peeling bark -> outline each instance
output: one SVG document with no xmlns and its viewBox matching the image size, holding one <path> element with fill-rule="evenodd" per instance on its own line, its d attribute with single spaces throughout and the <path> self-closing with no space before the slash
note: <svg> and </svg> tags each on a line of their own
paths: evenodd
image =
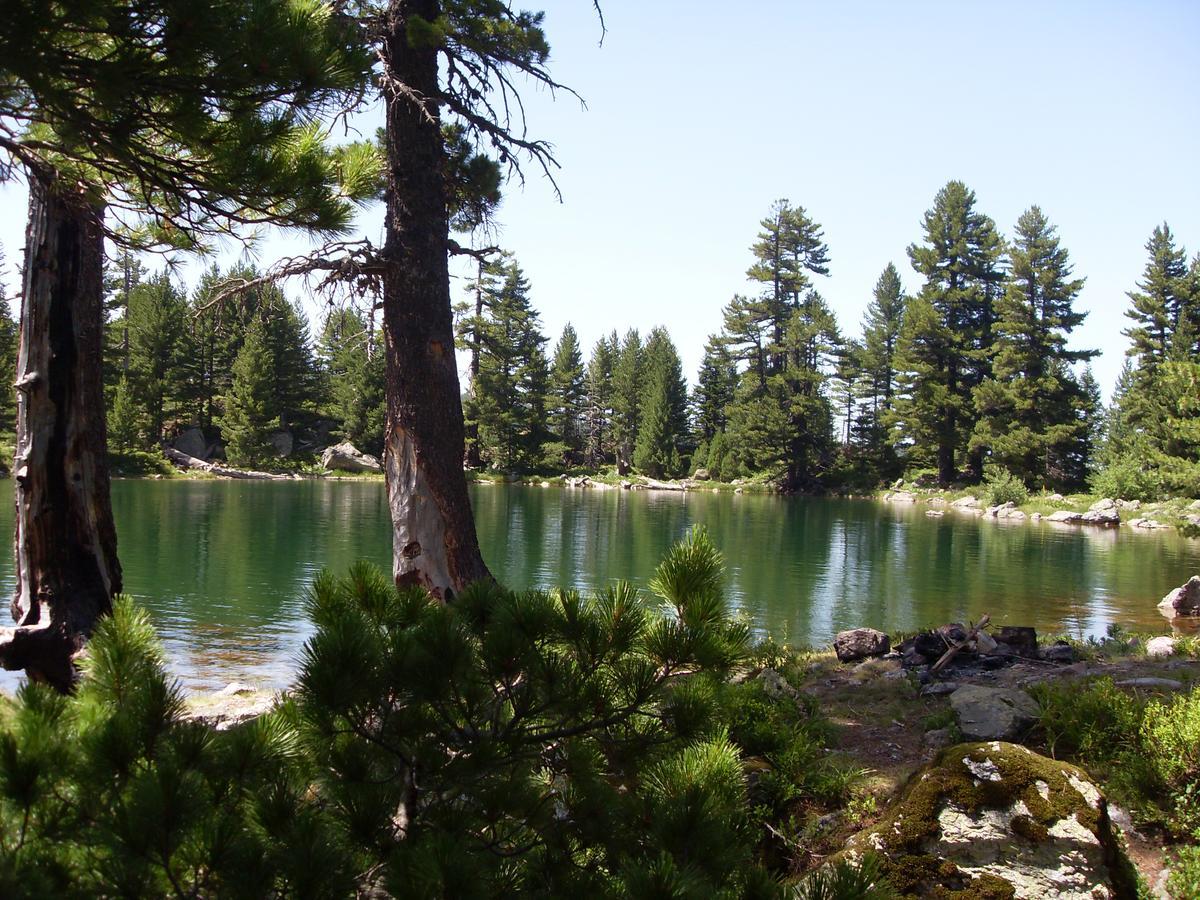
<svg viewBox="0 0 1200 900">
<path fill-rule="evenodd" d="M 39 173 L 31 173 L 17 373 L 17 441 L 14 462 L 16 518 L 15 550 L 17 586 L 11 609 L 18 627 L 0 630 L 0 665 L 7 669 L 25 669 L 29 677 L 69 691 L 78 677 L 75 662 L 98 618 L 110 612 L 112 599 L 122 586 L 111 507 L 101 370 L 102 314 L 103 210 L 80 197 L 61 194 L 57 185 Z"/>
<path fill-rule="evenodd" d="M 413 15 L 434 22 L 440 13 L 438 0 L 391 0 L 382 47 L 388 83 L 386 128 L 387 190 L 383 324 L 387 362 L 387 431 L 384 448 L 388 498 L 393 522 L 394 576 L 398 584 L 420 584 L 440 599 L 448 599 L 474 581 L 491 578 L 480 552 L 464 474 L 464 424 L 455 354 L 447 262 L 449 229 L 444 169 L 446 163 L 438 103 L 438 61 L 435 47 L 410 47 L 407 24 Z"/>
</svg>

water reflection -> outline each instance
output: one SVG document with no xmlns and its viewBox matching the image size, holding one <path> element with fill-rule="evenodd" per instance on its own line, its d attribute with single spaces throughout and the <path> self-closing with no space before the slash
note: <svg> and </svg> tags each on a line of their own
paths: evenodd
<svg viewBox="0 0 1200 900">
<path fill-rule="evenodd" d="M 935 622 L 977 619 L 986 611 L 999 624 L 1031 624 L 1044 631 L 1101 634 L 1113 620 L 1135 628 L 1164 630 L 1154 605 L 1163 594 L 1200 570 L 1200 541 L 1173 534 L 1002 522 L 949 513 L 943 518 L 925 518 L 923 509 L 848 500 L 813 500 L 743 495 L 478 486 L 472 493 L 484 555 L 498 578 L 516 588 L 568 585 L 590 591 L 622 578 L 644 585 L 664 551 L 693 524 L 704 524 L 727 557 L 729 596 L 758 629 L 795 643 L 822 643 L 840 628 L 868 625 L 895 632 Z M 167 647 L 173 670 L 192 687 L 215 687 L 236 679 L 279 688 L 289 682 L 310 627 L 303 615 L 303 598 L 312 578 L 323 566 L 341 572 L 359 557 L 390 566 L 390 526 L 382 484 L 346 482 L 125 482 L 114 484 L 113 499 L 127 590 L 150 610 Z M 0 531 L 12 533 L 12 503 L 0 497 Z M 0 558 L 0 584 L 11 593 L 13 583 L 11 558 Z"/>
</svg>

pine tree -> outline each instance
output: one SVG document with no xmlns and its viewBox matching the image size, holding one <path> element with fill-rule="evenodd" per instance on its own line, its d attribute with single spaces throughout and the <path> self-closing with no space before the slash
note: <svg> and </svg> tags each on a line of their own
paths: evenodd
<svg viewBox="0 0 1200 900">
<path fill-rule="evenodd" d="M 279 288 L 269 288 L 261 299 L 259 313 L 264 319 L 265 339 L 273 360 L 274 368 L 274 393 L 273 404 L 279 414 L 278 428 L 289 430 L 299 416 L 314 409 L 319 398 L 319 385 L 318 370 L 312 348 L 307 318 L 303 310 L 296 304 L 288 301 Z"/>
<path fill-rule="evenodd" d="M 384 365 L 383 355 L 379 352 L 369 353 L 370 343 L 366 324 L 357 312 L 347 309 L 338 309 L 330 312 L 322 333 L 321 355 L 330 386 L 330 411 L 337 422 L 342 436 L 360 450 L 375 455 L 382 454 L 385 422 Z"/>
<path fill-rule="evenodd" d="M 492 467 L 505 471 L 536 468 L 541 463 L 541 448 L 547 438 L 545 410 L 549 371 L 543 348 L 546 339 L 540 331 L 539 317 L 530 303 L 528 282 L 515 260 L 505 264 L 503 281 L 491 288 L 492 294 L 487 303 L 488 314 L 480 335 L 480 371 L 475 398 L 477 404 L 481 455 Z"/>
<path fill-rule="evenodd" d="M 136 284 L 128 294 L 126 326 L 129 337 L 129 367 L 128 378 L 131 397 L 147 427 L 147 438 L 153 446 L 164 439 L 164 424 L 166 417 L 176 406 L 184 391 L 180 369 L 184 355 L 186 299 L 165 273 Z"/>
<path fill-rule="evenodd" d="M 251 1 L 135 4 L 103 0 L 86 4 L 5 3 L 0 8 L 0 105 L 6 155 L 24 171 L 29 190 L 27 264 L 24 268 L 19 382 L 28 379 L 17 421 L 17 453 L 28 462 L 16 489 L 18 580 L 14 609 L 20 617 L 37 609 L 39 622 L 10 632 L 0 644 L 0 662 L 67 689 L 76 677 L 73 661 L 97 618 L 106 614 L 121 584 L 107 468 L 103 386 L 103 244 L 107 228 L 120 231 L 123 246 L 191 249 L 246 224 L 278 222 L 325 232 L 344 231 L 353 213 L 349 199 L 373 192 L 378 170 L 374 154 L 351 147 L 328 153 L 314 118 L 331 103 L 349 102 L 366 80 L 371 58 L 351 37 L 351 22 L 318 2 Z"/>
<path fill-rule="evenodd" d="M 1020 216 L 1010 251 L 1010 273 L 1006 291 L 996 306 L 995 340 L 992 349 L 992 373 L 975 391 L 975 406 L 980 416 L 971 439 L 973 450 L 990 453 L 992 462 L 1005 468 L 1029 485 L 1068 489 L 1081 487 L 1080 475 L 1088 466 L 1065 461 L 1074 455 L 1086 429 L 1084 393 L 1069 367 L 1094 357 L 1097 352 L 1066 349 L 1071 332 L 1087 318 L 1073 307 L 1084 280 L 1072 279 L 1068 253 L 1061 247 L 1056 231 L 1036 205 Z"/>
<path fill-rule="evenodd" d="M 877 281 L 863 321 L 863 336 L 860 356 L 861 374 L 858 390 L 860 413 L 854 425 L 855 441 L 862 451 L 863 457 L 871 460 L 878 476 L 884 480 L 895 476 L 896 455 L 885 424 L 889 418 L 897 389 L 897 359 L 904 312 L 907 302 L 899 274 L 894 264 L 889 263 Z"/>
<path fill-rule="evenodd" d="M 921 312 L 906 324 L 901 339 L 899 368 L 903 371 L 904 391 L 891 418 L 899 428 L 901 440 L 910 446 L 915 458 L 933 461 L 943 484 L 954 480 L 962 463 L 974 478 L 982 477 L 982 453 L 967 450 L 975 419 L 973 392 L 990 371 L 989 353 L 992 346 L 996 287 L 1002 275 L 1003 242 L 992 220 L 975 209 L 975 195 L 962 182 L 952 181 L 940 190 L 924 218 L 924 244 L 909 246 L 911 265 L 926 279 L 920 294 Z"/>
<path fill-rule="evenodd" d="M 220 421 L 222 435 L 226 443 L 226 456 L 232 464 L 246 466 L 257 465 L 274 455 L 270 437 L 278 423 L 278 411 L 275 405 L 274 362 L 261 321 L 253 321 L 232 368 L 232 383 L 228 394 L 224 399 L 224 413 Z"/>
<path fill-rule="evenodd" d="M 108 409 L 107 421 L 110 447 L 117 452 L 124 452 L 137 448 L 141 441 L 141 411 L 135 401 L 128 377 L 122 376 L 118 382 Z"/>
<path fill-rule="evenodd" d="M 619 343 L 615 331 L 611 338 L 603 335 L 595 345 L 588 363 L 586 378 L 587 402 L 587 461 L 592 466 L 600 466 L 608 457 L 612 448 L 610 429 L 612 424 L 614 391 L 613 384 L 613 372 L 619 348 Z"/>
<path fill-rule="evenodd" d="M 571 324 L 567 322 L 555 348 L 550 377 L 551 393 L 549 415 L 549 426 L 551 431 L 563 445 L 570 460 L 577 461 L 581 458 L 586 440 L 585 424 L 587 405 L 587 390 L 585 370 L 577 334 Z"/>
<path fill-rule="evenodd" d="M 1127 293 L 1132 305 L 1125 314 L 1134 324 L 1122 332 L 1132 340 L 1128 355 L 1135 359 L 1138 382 L 1143 390 L 1148 390 L 1157 368 L 1168 356 L 1172 335 L 1178 327 L 1188 298 L 1186 255 L 1184 249 L 1176 247 L 1174 237 L 1167 223 L 1155 228 L 1145 247 L 1149 257 L 1138 290 Z"/>
<path fill-rule="evenodd" d="M 6 284 L 5 259 L 2 245 L 0 248 L 0 378 L 5 386 L 0 391 L 0 431 L 10 433 L 15 429 L 16 401 L 15 388 L 10 387 L 14 383 L 17 363 L 18 339 L 18 328 L 10 307 Z"/>
<path fill-rule="evenodd" d="M 621 342 L 613 365 L 612 438 L 614 455 L 618 473 L 625 474 L 631 465 L 640 421 L 640 407 L 643 373 L 643 348 L 640 336 L 636 329 L 629 329 Z"/>
<path fill-rule="evenodd" d="M 722 338 L 711 334 L 706 343 L 691 402 L 696 436 L 699 441 L 710 442 L 717 433 L 725 429 L 727 422 L 727 409 L 733 399 L 738 377 L 735 365 Z"/>
<path fill-rule="evenodd" d="M 640 419 L 633 457 L 634 465 L 638 470 L 656 478 L 681 472 L 682 453 L 687 435 L 687 390 L 678 353 L 665 328 L 657 327 L 650 332 L 643 350 L 642 382 L 643 388 L 639 401 Z"/>
</svg>

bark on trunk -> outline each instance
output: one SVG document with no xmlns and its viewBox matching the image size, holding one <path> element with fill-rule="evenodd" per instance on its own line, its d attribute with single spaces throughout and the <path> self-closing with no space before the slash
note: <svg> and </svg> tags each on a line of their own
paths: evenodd
<svg viewBox="0 0 1200 900">
<path fill-rule="evenodd" d="M 53 182 L 31 173 L 17 374 L 17 442 L 14 463 L 16 515 L 15 549 L 17 586 L 12 608 L 18 627 L 0 631 L 0 662 L 6 669 L 25 669 L 31 679 L 46 681 L 63 691 L 71 689 L 77 677 L 75 662 L 98 618 L 110 612 L 113 597 L 122 587 L 111 508 L 101 364 L 102 324 L 102 210 L 75 196 L 62 196 Z"/>
<path fill-rule="evenodd" d="M 454 344 L 447 258 L 449 228 L 444 174 L 445 154 L 437 103 L 438 69 L 436 49 L 408 46 L 408 21 L 413 15 L 435 22 L 440 12 L 437 0 L 391 0 L 383 50 L 389 77 L 405 89 L 391 94 L 387 107 L 387 144 L 388 178 L 383 319 L 387 366 L 387 430 L 385 442 L 385 472 L 393 529 L 394 575 L 397 583 L 422 585 L 439 598 L 448 599 L 474 581 L 491 577 L 480 553 L 463 469 L 464 426 Z"/>
</svg>

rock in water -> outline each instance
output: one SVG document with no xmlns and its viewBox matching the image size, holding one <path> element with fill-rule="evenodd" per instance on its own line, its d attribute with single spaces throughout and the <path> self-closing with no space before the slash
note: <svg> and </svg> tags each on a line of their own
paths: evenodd
<svg viewBox="0 0 1200 900">
<path fill-rule="evenodd" d="M 1120 514 L 1116 502 L 1110 498 L 1106 498 L 1097 502 L 1090 507 L 1088 512 L 1083 515 L 1080 521 L 1086 523 L 1102 525 L 1120 525 Z"/>
<path fill-rule="evenodd" d="M 956 745 L 942 752 L 937 760 L 911 780 L 905 792 L 879 823 L 851 837 L 846 849 L 850 856 L 873 851 L 882 857 L 884 873 L 902 896 L 1002 897 L 1077 900 L 1136 896 L 1129 867 L 1102 793 L 1083 770 L 1040 756 L 1019 745 L 992 742 Z"/>
<path fill-rule="evenodd" d="M 382 467 L 376 457 L 360 452 L 350 441 L 345 441 L 339 444 L 326 448 L 321 457 L 322 466 L 329 470 L 337 470 L 353 472 L 382 472 Z"/>
<path fill-rule="evenodd" d="M 895 491 L 886 494 L 884 498 L 885 502 L 896 503 L 916 503 L 918 499 L 916 495 L 910 492 L 904 491 Z"/>
<path fill-rule="evenodd" d="M 1185 584 L 1175 589 L 1163 598 L 1158 605 L 1159 609 L 1165 614 L 1172 617 L 1191 616 L 1200 616 L 1200 576 L 1192 576 Z"/>
<path fill-rule="evenodd" d="M 1083 522 L 1084 514 L 1075 511 L 1065 510 L 1061 510 L 1053 513 L 1046 517 L 1047 521 L 1060 523 L 1073 524 Z"/>
<path fill-rule="evenodd" d="M 1040 711 L 1036 702 L 1026 692 L 1016 689 L 987 687 L 978 685 L 964 685 L 951 695 L 951 705 L 964 738 L 971 740 L 1010 740 L 1019 736 L 1037 721 Z"/>
<path fill-rule="evenodd" d="M 870 628 L 859 628 L 840 632 L 834 638 L 834 649 L 838 659 L 843 662 L 847 662 L 886 655 L 890 650 L 890 639 L 887 634 Z"/>
</svg>

